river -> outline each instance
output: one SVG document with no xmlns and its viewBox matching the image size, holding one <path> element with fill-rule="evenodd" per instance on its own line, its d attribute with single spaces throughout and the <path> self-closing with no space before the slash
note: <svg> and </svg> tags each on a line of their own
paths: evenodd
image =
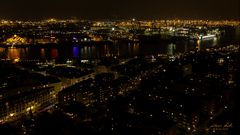
<svg viewBox="0 0 240 135">
<path fill-rule="evenodd" d="M 205 41 L 199 41 L 183 40 L 176 42 L 168 42 L 146 43 L 135 43 L 117 42 L 113 44 L 109 44 L 97 45 L 99 44 L 91 45 L 72 45 L 68 46 L 64 45 L 60 45 L 57 47 L 36 47 L 14 48 L 0 48 L 0 57 L 5 58 L 14 59 L 19 58 L 25 60 L 43 60 L 47 59 L 49 60 L 54 59 L 58 60 L 75 59 L 99 59 L 104 57 L 115 56 L 124 58 L 128 58 L 140 55 L 147 55 L 168 54 L 173 55 L 173 54 L 186 52 L 186 51 L 198 48 L 199 49 L 204 49 L 209 47 L 220 46 L 231 45 L 229 44 L 240 45 L 240 28 L 227 28 L 224 33 L 221 37 Z"/>
</svg>

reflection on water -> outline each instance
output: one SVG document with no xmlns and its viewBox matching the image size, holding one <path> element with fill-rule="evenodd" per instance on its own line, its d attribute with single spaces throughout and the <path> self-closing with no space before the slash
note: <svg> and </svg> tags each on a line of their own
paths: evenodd
<svg viewBox="0 0 240 135">
<path fill-rule="evenodd" d="M 13 59 L 22 58 L 20 56 L 20 52 L 21 50 L 15 48 L 11 48 L 9 49 L 8 50 L 8 58 Z"/>
<path fill-rule="evenodd" d="M 87 58 L 88 56 L 87 46 L 84 46 L 83 49 L 82 58 Z"/>
<path fill-rule="evenodd" d="M 171 42 L 168 46 L 168 50 L 167 54 L 169 55 L 173 55 L 175 51 L 176 47 L 176 45 L 172 43 Z"/>
<path fill-rule="evenodd" d="M 219 44 L 218 40 L 220 40 L 216 37 L 214 37 L 212 44 L 212 46 L 217 46 L 218 42 Z"/>
<path fill-rule="evenodd" d="M 40 50 L 40 57 L 44 59 L 45 59 L 45 50 L 46 49 L 42 48 Z"/>
<path fill-rule="evenodd" d="M 196 45 L 197 50 L 199 50 L 200 52 L 201 48 L 201 40 L 197 40 L 197 47 Z"/>
<path fill-rule="evenodd" d="M 135 43 L 134 45 L 133 43 L 133 55 L 135 55 L 135 56 L 139 55 L 139 43 Z"/>
<path fill-rule="evenodd" d="M 75 58 L 79 58 L 79 48 L 77 47 L 73 47 L 73 57 Z"/>
<path fill-rule="evenodd" d="M 5 58 L 6 58 L 6 52 L 4 48 L 0 48 L 0 59 Z"/>
<path fill-rule="evenodd" d="M 51 51 L 51 58 L 54 59 L 58 58 L 58 50 L 56 48 L 52 48 Z"/>
<path fill-rule="evenodd" d="M 76 46 L 70 46 L 68 47 L 64 46 L 56 48 L 5 48 L 7 49 L 1 48 L 0 52 L 6 51 L 7 53 L 7 58 L 14 59 L 18 58 L 23 59 L 63 59 L 61 60 L 70 59 L 98 59 L 104 57 L 113 57 L 115 56 L 129 58 L 127 57 L 132 57 L 140 55 L 149 55 L 166 54 L 173 55 L 177 53 L 181 53 L 186 51 L 190 49 L 198 48 L 199 49 L 207 47 L 216 45 L 218 41 L 199 41 L 195 42 L 181 41 L 182 42 L 172 43 L 156 43 L 150 44 L 128 43 L 117 43 L 113 44 L 81 46 L 82 45 Z"/>
</svg>

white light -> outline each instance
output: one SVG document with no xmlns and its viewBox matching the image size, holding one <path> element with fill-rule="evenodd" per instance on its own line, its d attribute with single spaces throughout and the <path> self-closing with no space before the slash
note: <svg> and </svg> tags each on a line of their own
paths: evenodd
<svg viewBox="0 0 240 135">
<path fill-rule="evenodd" d="M 31 108 L 29 107 L 25 110 L 30 111 Z"/>
</svg>

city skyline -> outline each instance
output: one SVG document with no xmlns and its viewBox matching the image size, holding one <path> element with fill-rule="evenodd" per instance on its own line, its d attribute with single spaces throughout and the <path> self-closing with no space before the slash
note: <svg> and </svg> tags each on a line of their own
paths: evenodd
<svg viewBox="0 0 240 135">
<path fill-rule="evenodd" d="M 95 0 L 37 0 L 33 1 L 27 0 L 1 0 L 0 5 L 0 133 L 7 135 L 44 135 L 48 134 L 67 135 L 164 135 L 219 135 L 236 134 L 240 128 L 239 118 L 240 60 L 240 0 L 184 0 L 180 1 L 174 0 L 161 1 L 157 0 L 123 0 L 119 1 L 103 0 L 99 1 Z"/>
<path fill-rule="evenodd" d="M 140 0 L 142 1 L 133 0 L 129 1 L 125 0 L 119 1 L 114 2 L 109 0 L 95 1 L 97 0 L 86 1 L 82 1 L 72 0 L 68 1 L 62 0 L 58 1 L 54 0 L 49 1 L 45 0 L 29 1 L 31 0 L 17 1 L 12 1 L 2 0 L 0 7 L 0 18 L 5 19 L 36 20 L 50 18 L 74 18 L 74 17 L 82 19 L 127 19 L 131 18 L 144 19 L 195 19 L 223 20 L 225 19 L 232 20 L 230 19 L 240 20 L 240 9 L 238 0 L 231 0 L 227 1 L 221 0 L 220 1 L 216 0 L 206 1 L 208 0 L 194 1 L 187 0 L 181 1 L 172 0 L 168 1 L 160 1 L 154 0 L 146 1 Z"/>
</svg>

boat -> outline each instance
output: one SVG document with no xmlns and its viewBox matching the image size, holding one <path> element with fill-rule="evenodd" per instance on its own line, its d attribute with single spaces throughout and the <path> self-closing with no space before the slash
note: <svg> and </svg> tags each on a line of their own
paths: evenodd
<svg viewBox="0 0 240 135">
<path fill-rule="evenodd" d="M 209 34 L 207 35 L 201 35 L 197 38 L 200 40 L 211 40 L 217 37 L 216 36 L 215 34 Z"/>
</svg>

